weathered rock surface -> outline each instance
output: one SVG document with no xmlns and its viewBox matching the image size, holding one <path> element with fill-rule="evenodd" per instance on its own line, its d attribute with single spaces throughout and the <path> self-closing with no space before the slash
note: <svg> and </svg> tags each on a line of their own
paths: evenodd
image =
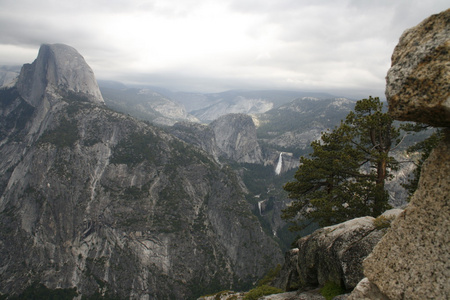
<svg viewBox="0 0 450 300">
<path fill-rule="evenodd" d="M 364 272 L 371 284 L 364 282 L 365 287 L 357 290 L 350 296 L 358 300 L 359 291 L 366 289 L 364 299 L 381 299 L 376 296 L 370 296 L 370 292 L 377 289 L 389 299 L 450 299 L 450 133 L 448 127 L 443 139 L 423 165 L 419 185 L 408 206 L 391 225 L 391 228 L 375 248 L 373 252 L 364 262 Z M 393 65 L 388 74 L 387 83 L 387 96 L 389 103 L 389 109 L 397 119 L 416 121 L 436 126 L 450 126 L 449 103 L 449 65 L 450 9 L 438 15 L 434 15 L 404 33 L 393 55 Z"/>
<path fill-rule="evenodd" d="M 325 300 L 325 297 L 322 296 L 319 289 L 309 291 L 301 292 L 289 292 L 269 295 L 263 296 L 257 299 L 260 300 Z M 224 291 L 210 296 L 206 296 L 198 298 L 198 300 L 241 300 L 245 298 L 246 293 L 241 292 L 237 293 L 232 291 Z"/>
<path fill-rule="evenodd" d="M 300 282 L 298 270 L 297 268 L 298 264 L 298 259 L 299 249 L 295 248 L 285 253 L 285 260 L 283 265 L 279 273 L 276 277 L 271 283 L 270 285 L 281 289 L 285 291 L 289 291 L 298 290 Z"/>
<path fill-rule="evenodd" d="M 81 61 L 70 47 L 44 45 L 36 62 L 22 69 L 20 85 L 15 88 L 0 90 L 0 231 L 0 293 L 18 293 L 35 281 L 51 289 L 76 287 L 78 293 L 87 296 L 105 295 L 122 299 L 187 299 L 207 293 L 253 282 L 264 275 L 271 266 L 267 264 L 268 257 L 276 263 L 282 259 L 278 245 L 264 233 L 258 221 L 251 211 L 238 180 L 232 171 L 217 164 L 211 157 L 162 130 L 105 108 L 92 89 L 96 84 L 79 80 L 74 83 L 78 68 L 75 62 L 69 60 Z M 66 79 L 69 90 L 64 90 Z M 94 78 L 86 75 L 84 81 Z"/>
<path fill-rule="evenodd" d="M 347 289 L 353 289 L 363 277 L 362 262 L 372 250 L 384 234 L 384 230 L 377 230 L 374 225 L 374 217 L 362 217 L 332 226 L 327 227 L 317 230 L 310 235 L 302 238 L 297 242 L 298 248 L 290 251 L 286 256 L 286 260 L 279 276 L 271 283 L 277 287 L 288 290 L 295 284 L 292 280 L 298 276 L 298 283 L 300 289 L 304 288 L 321 286 L 330 281 L 334 282 L 339 285 L 342 284 Z M 296 259 L 295 266 L 292 262 Z"/>
<path fill-rule="evenodd" d="M 377 286 L 369 281 L 367 278 L 363 278 L 354 289 L 349 297 L 347 297 L 347 300 L 370 300 L 374 299 L 381 300 L 390 300 L 382 293 L 381 293 Z"/>
<path fill-rule="evenodd" d="M 217 147 L 220 149 L 222 156 L 235 161 L 243 163 L 260 163 L 262 160 L 262 152 L 257 140 L 256 129 L 254 122 L 250 116 L 243 114 L 229 114 L 219 118 L 210 124 L 210 126 L 214 132 Z"/>
<path fill-rule="evenodd" d="M 376 284 L 382 292 L 392 299 L 450 299 L 450 208 L 449 204 L 450 196 L 450 138 L 447 134 L 445 139 L 432 153 L 423 167 L 418 189 L 412 198 L 410 204 L 400 216 L 392 223 L 391 228 L 364 263 L 364 273 L 372 283 Z"/>
<path fill-rule="evenodd" d="M 200 300 L 240 300 L 244 299 L 245 295 L 245 292 L 224 291 L 223 291 L 221 292 L 220 292 L 210 296 L 203 296 L 197 299 Z"/>
<path fill-rule="evenodd" d="M 257 139 L 256 132 L 256 128 L 251 117 L 243 114 L 228 114 L 207 125 L 196 124 L 187 122 L 181 122 L 174 125 L 170 130 L 177 137 L 202 149 L 213 156 L 218 163 L 221 157 L 227 160 L 233 160 L 240 163 L 262 163 L 262 152 Z"/>
<path fill-rule="evenodd" d="M 73 48 L 69 46 L 61 44 L 45 44 L 41 46 L 37 59 L 31 64 L 26 64 L 23 66 L 16 86 L 21 96 L 34 107 L 38 106 L 42 100 L 45 94 L 68 94 L 72 92 L 87 97 L 90 101 L 100 104 L 104 103 L 103 99 L 93 72 L 82 56 Z"/>
<path fill-rule="evenodd" d="M 189 122 L 178 122 L 172 126 L 169 130 L 171 133 L 189 144 L 194 145 L 204 150 L 205 152 L 210 154 L 219 163 L 219 157 L 222 153 L 218 147 L 216 141 L 215 134 L 212 128 L 208 125 L 201 124 Z"/>
<path fill-rule="evenodd" d="M 332 226 L 323 228 L 306 237 L 300 239 L 297 243 L 299 249 L 298 260 L 298 267 L 300 282 L 301 286 L 321 286 L 330 281 L 344 285 L 346 289 L 350 289 L 356 286 L 359 281 L 364 277 L 362 271 L 362 262 L 372 250 L 384 234 L 383 230 L 377 230 L 374 226 L 372 217 L 362 217 Z"/>
<path fill-rule="evenodd" d="M 258 299 L 259 300 L 325 300 L 325 297 L 323 297 L 318 289 L 310 291 L 309 291 L 298 293 L 300 292 L 291 292 L 276 294 L 264 296 Z"/>
<path fill-rule="evenodd" d="M 415 27 L 405 31 L 396 47 L 392 56 L 392 65 L 387 75 L 386 97 L 389 103 L 389 111 L 393 117 L 399 120 L 421 122 L 436 126 L 450 126 L 450 9 L 439 14 L 431 16 Z"/>
</svg>

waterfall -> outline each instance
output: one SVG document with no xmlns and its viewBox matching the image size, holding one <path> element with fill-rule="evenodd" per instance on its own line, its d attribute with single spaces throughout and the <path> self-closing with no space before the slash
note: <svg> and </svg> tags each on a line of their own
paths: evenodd
<svg viewBox="0 0 450 300">
<path fill-rule="evenodd" d="M 262 216 L 262 205 L 261 207 L 262 202 L 265 202 L 263 201 L 258 201 L 258 205 L 260 216 Z"/>
<path fill-rule="evenodd" d="M 279 157 L 279 159 L 277 165 L 275 169 L 275 173 L 278 175 L 280 175 L 282 167 L 282 156 L 283 152 L 280 152 Z"/>
</svg>

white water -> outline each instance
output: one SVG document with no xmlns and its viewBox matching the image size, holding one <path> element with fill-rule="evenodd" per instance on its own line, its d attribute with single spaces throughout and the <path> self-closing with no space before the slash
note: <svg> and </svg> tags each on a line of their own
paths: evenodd
<svg viewBox="0 0 450 300">
<path fill-rule="evenodd" d="M 281 172 L 282 166 L 282 156 L 283 152 L 280 152 L 279 159 L 277 165 L 275 169 L 275 172 L 278 176 Z"/>
</svg>

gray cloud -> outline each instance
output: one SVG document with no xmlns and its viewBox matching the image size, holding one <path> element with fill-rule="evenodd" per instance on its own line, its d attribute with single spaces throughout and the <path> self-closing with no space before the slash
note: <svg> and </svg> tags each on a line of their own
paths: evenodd
<svg viewBox="0 0 450 300">
<path fill-rule="evenodd" d="M 150 1 L 128 0 L 82 0 L 78 1 L 24 0 L 1 0 L 0 5 L 0 65 L 7 65 L 31 62 L 36 56 L 39 45 L 43 43 L 66 43 L 76 48 L 93 68 L 97 78 L 113 79 L 125 82 L 148 84 L 188 90 L 209 91 L 237 88 L 280 88 L 334 91 L 351 94 L 362 94 L 366 91 L 376 96 L 382 96 L 384 92 L 384 78 L 390 63 L 390 57 L 399 37 L 404 30 L 417 24 L 430 15 L 448 8 L 447 1 L 388 0 L 372 1 L 350 0 L 309 1 L 289 0 L 230 0 L 226 1 L 196 0 L 156 0 Z"/>
</svg>

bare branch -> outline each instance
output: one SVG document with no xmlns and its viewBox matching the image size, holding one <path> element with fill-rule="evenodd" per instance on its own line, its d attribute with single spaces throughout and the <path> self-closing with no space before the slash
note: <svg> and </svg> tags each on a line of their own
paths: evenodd
<svg viewBox="0 0 450 300">
<path fill-rule="evenodd" d="M 401 144 L 408 134 L 407 132 L 402 138 L 401 140 L 395 147 L 390 150 L 393 151 L 397 148 L 398 148 L 400 144 Z"/>
</svg>

